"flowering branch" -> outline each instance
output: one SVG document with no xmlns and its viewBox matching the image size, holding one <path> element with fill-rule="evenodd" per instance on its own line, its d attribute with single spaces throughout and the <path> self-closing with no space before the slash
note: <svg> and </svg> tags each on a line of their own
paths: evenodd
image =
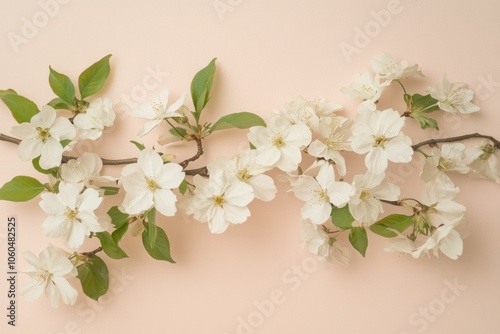
<svg viewBox="0 0 500 334">
<path fill-rule="evenodd" d="M 97 253 L 102 251 L 104 249 L 101 246 L 97 248 L 92 251 L 88 252 L 86 252 L 80 253 L 83 255 L 89 258 L 97 254 Z"/>
<path fill-rule="evenodd" d="M 184 168 L 191 162 L 192 162 L 196 160 L 202 155 L 203 155 L 203 150 L 202 141 L 200 138 L 196 137 L 194 139 L 197 145 L 197 153 L 193 156 L 179 163 L 180 166 Z"/>
<path fill-rule="evenodd" d="M 444 138 L 435 139 L 431 139 L 412 145 L 412 149 L 415 151 L 419 149 L 420 147 L 428 145 L 431 146 L 435 146 L 439 143 L 445 143 L 456 142 L 469 139 L 476 138 L 483 138 L 491 140 L 494 144 L 494 146 L 500 149 L 500 141 L 491 136 L 477 133 L 471 133 L 473 134 L 468 134 L 459 136 Z"/>
</svg>

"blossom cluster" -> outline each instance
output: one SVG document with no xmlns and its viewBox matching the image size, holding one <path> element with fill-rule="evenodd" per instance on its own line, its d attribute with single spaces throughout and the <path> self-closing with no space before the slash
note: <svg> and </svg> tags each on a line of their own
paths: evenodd
<svg viewBox="0 0 500 334">
<path fill-rule="evenodd" d="M 459 229 L 465 222 L 465 206 L 455 201 L 460 191 L 450 177 L 450 173 L 472 174 L 500 182 L 500 143 L 493 137 L 478 134 L 416 143 L 403 131 L 414 120 L 422 128 L 438 128 L 437 121 L 429 116 L 438 111 L 467 114 L 480 110 L 473 102 L 473 92 L 463 83 L 450 83 L 445 77 L 439 85 L 427 89 L 426 94 L 409 94 L 402 80 L 424 76 L 419 66 L 397 61 L 386 53 L 372 60 L 372 72 L 362 74 L 340 92 L 361 102 L 353 117 L 349 117 L 341 105 L 321 99 L 314 100 L 298 97 L 270 115 L 266 121 L 252 113 L 237 113 L 224 116 L 214 123 L 200 123 L 201 113 L 208 101 L 215 68 L 214 60 L 194 77 L 191 89 L 194 111 L 186 103 L 187 93 L 170 104 L 168 90 L 161 91 L 156 97 L 132 110 L 131 116 L 147 120 L 136 139 L 158 131 L 160 149 L 150 148 L 133 140 L 139 150 L 138 157 L 125 161 L 119 178 L 101 175 L 104 163 L 99 154 L 88 152 L 72 157 L 73 147 L 81 140 L 97 140 L 114 124 L 115 116 L 111 100 L 99 97 L 87 103 L 86 98 L 103 86 L 109 72 L 100 75 L 91 67 L 83 72 L 79 79 L 81 99 L 75 96 L 75 89 L 69 78 L 51 69 L 50 84 L 58 97 L 39 109 L 13 91 L 0 91 L 0 95 L 20 124 L 12 128 L 12 134 L 19 138 L 19 159 L 33 162 L 36 170 L 48 176 L 48 182 L 44 184 L 31 177 L 17 177 L 0 189 L 0 199 L 24 201 L 40 196 L 39 206 L 48 215 L 41 227 L 46 237 L 60 240 L 72 253 L 50 244 L 38 257 L 29 251 L 24 255 L 31 267 L 26 270 L 31 279 L 21 292 L 28 299 L 33 299 L 45 292 L 54 307 L 75 302 L 79 292 L 69 282 L 79 278 L 85 294 L 96 300 L 107 291 L 107 276 L 98 282 L 92 272 L 107 272 L 105 264 L 96 254 L 103 250 L 110 258 L 119 259 L 128 256 L 118 244 L 124 236 L 140 236 L 145 249 L 155 259 L 173 262 L 166 233 L 157 223 L 157 214 L 172 218 L 180 209 L 201 223 L 207 223 L 209 231 L 214 234 L 224 233 L 230 226 L 244 223 L 252 215 L 249 206 L 255 199 L 266 202 L 273 201 L 278 191 L 269 171 L 276 169 L 284 173 L 291 192 L 301 203 L 302 246 L 319 258 L 348 264 L 351 257 L 351 246 L 364 256 L 368 245 L 368 231 L 390 239 L 386 251 L 408 253 L 414 258 L 442 254 L 456 260 L 463 252 L 463 242 Z M 248 129 L 249 148 L 232 156 L 219 157 L 199 169 L 187 169 L 188 165 L 203 154 L 203 140 L 213 132 L 231 128 Z M 402 190 L 385 177 L 390 164 L 410 163 L 416 153 L 425 157 L 420 176 L 425 185 L 418 196 L 401 198 Z M 378 104 L 386 88 L 393 84 L 402 88 L 406 109 L 402 112 L 392 108 L 380 110 Z M 199 151 L 195 156 L 177 163 L 167 149 L 173 141 L 195 142 Z M 354 173 L 347 157 L 354 154 L 363 156 L 365 169 L 362 173 Z M 90 252 L 79 252 L 87 238 L 99 238 L 102 247 Z M 120 205 L 105 210 L 106 197 L 124 192 Z M 405 213 L 383 216 L 388 205 L 400 208 Z M 24 104 L 31 108 L 32 117 L 25 117 L 15 107 Z M 92 285 L 106 288 L 86 290 L 84 280 L 91 275 Z M 100 69 L 110 65 L 108 55 L 94 66 Z M 468 146 L 457 141 L 479 138 Z M 65 116 L 59 109 L 71 110 L 72 117 Z"/>
</svg>

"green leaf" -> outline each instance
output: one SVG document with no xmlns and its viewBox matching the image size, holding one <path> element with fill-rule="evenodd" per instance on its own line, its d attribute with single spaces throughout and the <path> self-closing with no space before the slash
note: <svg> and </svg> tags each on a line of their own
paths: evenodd
<svg viewBox="0 0 500 334">
<path fill-rule="evenodd" d="M 35 103 L 28 99 L 20 95 L 7 93 L 7 94 L 0 95 L 0 97 L 7 106 L 11 112 L 13 116 L 18 123 L 30 122 L 31 118 L 39 112 L 39 110 Z"/>
<path fill-rule="evenodd" d="M 129 215 L 121 212 L 118 208 L 118 206 L 114 206 L 109 209 L 107 213 L 110 217 L 111 218 L 111 222 L 114 226 L 117 229 L 123 226 L 124 225 L 128 225 L 129 219 Z"/>
<path fill-rule="evenodd" d="M 211 132 L 221 130 L 233 128 L 246 129 L 255 126 L 267 126 L 263 119 L 259 116 L 255 114 L 248 112 L 240 112 L 226 115 L 220 118 L 211 128 Z"/>
<path fill-rule="evenodd" d="M 109 283 L 109 275 L 107 267 L 105 263 L 96 255 L 94 255 L 87 260 L 87 262 L 77 267 L 78 273 L 77 277 L 80 281 L 82 286 L 83 292 L 89 297 L 97 301 L 98 299 L 108 291 Z"/>
<path fill-rule="evenodd" d="M 67 139 L 60 141 L 60 142 L 63 148 L 70 144 L 72 140 L 68 139 Z"/>
<path fill-rule="evenodd" d="M 433 128 L 437 130 L 439 130 L 439 127 L 437 122 L 435 119 L 419 115 L 416 115 L 412 117 L 418 121 L 421 128 L 424 129 L 429 128 Z"/>
<path fill-rule="evenodd" d="M 148 212 L 147 217 L 147 222 L 146 226 L 149 227 L 145 230 L 148 232 L 147 237 L 149 241 L 149 245 L 147 245 L 151 248 L 154 247 L 156 241 L 158 228 L 155 222 L 156 216 L 156 209 L 154 208 Z"/>
<path fill-rule="evenodd" d="M 55 109 L 70 109 L 70 105 L 64 100 L 58 97 L 57 97 L 48 102 L 47 104 Z"/>
<path fill-rule="evenodd" d="M 413 216 L 409 216 L 400 214 L 393 214 L 387 216 L 380 220 L 370 226 L 370 230 L 375 233 L 384 237 L 388 238 L 392 238 L 398 235 L 392 230 L 397 230 L 398 232 L 402 232 L 408 228 L 412 224 Z"/>
<path fill-rule="evenodd" d="M 188 182 L 184 179 L 179 186 L 179 190 L 182 195 L 184 195 L 188 188 Z"/>
<path fill-rule="evenodd" d="M 22 202 L 30 200 L 34 198 L 42 192 L 46 188 L 43 184 L 36 179 L 28 176 L 16 176 L 10 181 L 5 184 L 0 190 L 0 200 L 4 200 L 16 202 Z"/>
<path fill-rule="evenodd" d="M 39 165 L 40 156 L 33 159 L 32 162 L 34 168 L 41 173 L 49 175 L 57 176 L 58 168 L 56 167 L 49 169 L 44 169 Z"/>
<path fill-rule="evenodd" d="M 127 231 L 129 226 L 128 222 L 120 227 L 115 229 L 111 234 L 112 237 L 115 242 L 116 243 L 118 244 Z"/>
<path fill-rule="evenodd" d="M 210 97 L 210 93 L 212 86 L 216 67 L 215 63 L 216 59 L 215 57 L 208 65 L 197 73 L 194 77 L 191 84 L 191 94 L 195 110 L 194 115 L 197 122 L 200 117 L 201 112 L 207 103 Z"/>
<path fill-rule="evenodd" d="M 366 231 L 364 227 L 352 227 L 349 236 L 349 240 L 352 246 L 364 257 L 365 255 L 368 244 L 368 240 Z"/>
<path fill-rule="evenodd" d="M 100 241 L 104 252 L 111 258 L 116 259 L 120 259 L 128 257 L 128 255 L 119 247 L 117 243 L 108 232 L 97 232 L 96 235 Z"/>
<path fill-rule="evenodd" d="M 187 135 L 187 130 L 184 128 L 178 127 L 174 127 L 176 128 L 171 128 L 170 127 L 169 132 L 176 137 L 181 139 L 186 137 Z"/>
<path fill-rule="evenodd" d="M 335 207 L 334 206 L 331 212 L 332 221 L 334 225 L 342 229 L 350 229 L 352 226 L 353 221 L 355 220 L 351 213 L 350 213 L 348 205 L 345 205 L 345 206 L 341 208 Z"/>
<path fill-rule="evenodd" d="M 104 85 L 108 77 L 110 72 L 110 68 L 109 59 L 112 56 L 109 54 L 83 71 L 80 75 L 78 80 L 78 84 L 81 97 L 83 99 L 98 92 Z"/>
<path fill-rule="evenodd" d="M 55 94 L 63 100 L 71 105 L 75 97 L 75 88 L 69 77 L 63 74 L 56 71 L 49 66 L 50 73 L 49 76 L 49 82 L 50 86 Z"/>
<path fill-rule="evenodd" d="M 11 89 L 6 89 L 8 90 L 0 90 L 0 96 L 6 95 L 8 94 L 12 94 L 17 95 L 17 91 L 16 93 L 15 91 Z"/>
<path fill-rule="evenodd" d="M 141 151 L 145 149 L 145 145 L 142 144 L 136 141 L 132 140 L 133 141 L 129 141 L 133 144 Z"/>
<path fill-rule="evenodd" d="M 158 260 L 162 260 L 170 262 L 175 263 L 170 254 L 170 246 L 169 241 L 165 232 L 161 227 L 156 227 L 157 231 L 155 239 L 152 248 L 150 245 L 150 241 L 148 238 L 149 233 L 148 229 L 153 225 L 150 224 L 146 224 L 146 229 L 142 234 L 142 238 L 143 244 L 146 250 L 151 257 Z"/>
<path fill-rule="evenodd" d="M 111 195 L 115 195 L 119 193 L 120 188 L 116 187 L 106 186 L 101 186 L 100 189 L 104 190 L 104 195 L 107 196 Z"/>
</svg>

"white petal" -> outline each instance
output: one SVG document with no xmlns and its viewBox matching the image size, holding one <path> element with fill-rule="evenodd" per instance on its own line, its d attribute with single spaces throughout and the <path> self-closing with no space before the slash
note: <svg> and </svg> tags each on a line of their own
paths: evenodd
<svg viewBox="0 0 500 334">
<path fill-rule="evenodd" d="M 185 173 L 181 171 L 184 169 L 177 163 L 167 163 L 162 166 L 160 173 L 155 176 L 157 176 L 156 181 L 161 188 L 166 189 L 173 189 L 178 187 L 184 179 Z"/>
<path fill-rule="evenodd" d="M 386 169 L 388 164 L 387 159 L 387 155 L 384 149 L 380 147 L 373 147 L 373 149 L 369 152 L 365 158 L 365 162 L 366 166 L 370 172 L 376 174 L 383 173 Z"/>
<path fill-rule="evenodd" d="M 42 225 L 42 231 L 49 237 L 59 237 L 65 235 L 66 232 L 67 234 L 68 225 L 68 221 L 64 215 L 59 215 L 61 216 L 50 216 L 46 218 Z"/>
<path fill-rule="evenodd" d="M 144 136 L 149 133 L 156 127 L 161 124 L 161 122 L 164 120 L 160 119 L 155 119 L 151 121 L 144 124 L 143 128 L 137 135 L 139 138 Z"/>
<path fill-rule="evenodd" d="M 218 234 L 222 233 L 226 230 L 230 223 L 226 220 L 223 209 L 220 207 L 216 207 L 214 211 L 213 217 L 208 221 L 210 232 L 214 234 Z"/>
<path fill-rule="evenodd" d="M 77 290 L 73 288 L 65 278 L 61 277 L 53 277 L 53 281 L 59 292 L 63 302 L 64 303 L 68 305 L 72 305 L 76 302 L 78 294 Z"/>
<path fill-rule="evenodd" d="M 240 224 L 246 221 L 249 216 L 250 216 L 250 212 L 248 208 L 246 207 L 242 207 L 231 205 L 224 205 L 224 209 L 226 218 L 230 223 L 236 224 Z"/>
<path fill-rule="evenodd" d="M 233 180 L 228 186 L 226 190 L 225 197 L 226 201 L 233 205 L 240 206 L 245 206 L 249 204 L 254 198 L 253 192 L 253 188 L 249 185 L 237 180 Z"/>
<path fill-rule="evenodd" d="M 274 199 L 277 192 L 277 189 L 272 178 L 267 175 L 260 174 L 253 177 L 249 179 L 248 183 L 252 187 L 254 192 L 255 198 L 266 202 L 270 201 Z"/>
<path fill-rule="evenodd" d="M 18 152 L 19 158 L 24 161 L 32 160 L 33 159 L 39 156 L 42 152 L 43 142 L 37 139 L 31 139 L 30 138 L 23 140 L 19 145 Z"/>
<path fill-rule="evenodd" d="M 76 130 L 69 120 L 65 118 L 61 117 L 60 117 L 58 118 L 57 118 L 52 126 L 49 131 L 51 137 L 52 137 L 59 141 L 65 139 L 72 139 L 74 138 L 76 134 Z"/>
<path fill-rule="evenodd" d="M 177 200 L 176 196 L 175 196 L 171 190 L 167 189 L 158 189 L 153 192 L 154 200 L 154 204 L 157 210 L 162 214 L 166 216 L 174 216 L 176 212 L 176 208 L 175 204 Z"/>
<path fill-rule="evenodd" d="M 151 149 L 145 149 L 140 152 L 138 160 L 138 164 L 146 176 L 151 177 L 156 177 L 161 171 L 163 165 L 163 161 L 157 152 Z"/>
<path fill-rule="evenodd" d="M 59 142 L 53 138 L 50 138 L 43 144 L 39 163 L 43 169 L 49 169 L 53 167 L 59 166 L 61 163 L 63 148 Z"/>
<path fill-rule="evenodd" d="M 97 209 L 99 207 L 103 200 L 103 198 L 99 196 L 99 194 L 95 189 L 89 188 L 88 188 L 79 196 L 78 203 L 77 205 L 80 211 L 93 211 Z"/>
<path fill-rule="evenodd" d="M 85 237 L 88 233 L 88 229 L 85 225 L 75 221 L 76 222 L 71 222 L 68 224 L 68 228 L 64 237 L 65 240 L 68 247 L 75 249 L 80 247 L 83 244 Z"/>
</svg>

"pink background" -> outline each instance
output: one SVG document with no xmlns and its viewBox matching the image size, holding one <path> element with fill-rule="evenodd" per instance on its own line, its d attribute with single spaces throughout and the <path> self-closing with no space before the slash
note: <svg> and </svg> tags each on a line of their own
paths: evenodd
<svg viewBox="0 0 500 334">
<path fill-rule="evenodd" d="M 477 101 L 483 110 L 474 116 L 439 118 L 443 137 L 477 131 L 498 136 L 500 85 L 486 86 L 487 78 L 500 82 L 500 26 L 498 1 L 373 0 L 369 1 L 314 0 L 302 1 L 229 0 L 81 1 L 4 1 L 0 16 L 0 89 L 12 88 L 41 105 L 53 97 L 47 81 L 49 65 L 75 79 L 86 66 L 111 52 L 112 77 L 101 95 L 113 99 L 118 111 L 117 127 L 106 134 L 105 140 L 79 150 L 94 151 L 109 159 L 136 156 L 137 151 L 129 142 L 143 123 L 127 116 L 128 107 L 166 87 L 175 98 L 188 89 L 191 77 L 214 57 L 219 57 L 213 96 L 204 118 L 210 122 L 229 112 L 250 111 L 265 116 L 300 94 L 309 99 L 322 98 L 346 105 L 345 115 L 354 115 L 356 103 L 338 93 L 358 73 L 366 71 L 373 56 L 385 51 L 422 67 L 427 78 L 411 81 L 408 86 L 416 92 L 440 80 L 445 72 L 450 81 L 465 81 L 482 96 Z M 45 297 L 30 303 L 18 298 L 17 327 L 6 326 L 5 308 L 7 304 L 5 278 L 0 279 L 1 333 L 155 333 L 213 334 L 380 333 L 399 334 L 430 333 L 498 333 L 500 310 L 499 186 L 488 181 L 452 176 L 462 191 L 458 201 L 467 206 L 470 236 L 465 240 L 464 255 L 455 262 L 447 258 L 414 260 L 408 256 L 383 252 L 388 240 L 371 235 L 366 259 L 355 253 L 350 267 L 316 262 L 298 243 L 300 202 L 285 193 L 287 186 L 279 183 L 280 194 L 273 203 L 252 203 L 252 217 L 244 224 L 215 237 L 206 226 L 181 215 L 159 221 L 170 237 L 175 265 L 150 259 L 143 249 L 140 239 L 126 237 L 123 246 L 131 258 L 119 261 L 106 259 L 112 276 L 110 291 L 98 304 L 81 295 L 75 306 L 53 310 Z M 27 266 L 20 252 L 30 249 L 37 254 L 49 241 L 39 229 L 45 217 L 36 200 L 29 203 L 0 202 L 0 220 L 5 221 L 10 214 L 18 216 L 18 269 Z M 231 131 L 213 135 L 206 144 L 207 154 L 198 165 L 219 155 L 236 153 L 246 146 L 246 132 Z M 2 161 L 1 185 L 16 175 L 38 176 L 29 163 L 17 160 L 17 146 L 0 142 Z M 421 195 L 417 163 L 405 168 L 393 165 L 390 171 L 406 194 Z M 370 28 L 371 38 L 358 42 L 359 52 L 348 59 L 341 51 L 341 43 L 353 44 L 358 30 Z M 9 41 L 8 34 L 22 35 L 24 26 L 33 21 L 39 25 L 17 49 Z M 0 271 L 6 273 L 6 226 L 3 222 L 0 232 Z M 2 103 L 0 132 L 7 134 L 15 122 Z M 385 104 L 402 109 L 400 91 L 395 87 L 390 89 Z M 422 141 L 432 135 L 410 126 L 406 131 Z M 194 147 L 174 148 L 179 160 L 192 154 Z M 387 13 L 390 8 L 394 11 L 381 24 L 375 20 L 376 13 Z M 231 9 L 219 14 L 213 6 L 223 2 Z M 109 168 L 104 173 L 119 176 L 120 168 Z M 152 134 L 145 140 L 152 144 L 157 139 Z M 161 73 L 152 81 L 151 71 Z M 19 274 L 20 285 L 28 278 Z"/>
</svg>

